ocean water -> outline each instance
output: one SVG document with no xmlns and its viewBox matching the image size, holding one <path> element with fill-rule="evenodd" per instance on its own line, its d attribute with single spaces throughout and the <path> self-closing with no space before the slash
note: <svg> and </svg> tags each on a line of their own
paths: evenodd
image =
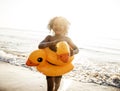
<svg viewBox="0 0 120 91">
<path fill-rule="evenodd" d="M 37 49 L 37 47 L 40 41 L 44 38 L 47 33 L 48 32 L 43 32 L 32 30 L 27 30 L 11 29 L 6 29 L 2 28 L 4 29 L 0 29 L 0 41 L 1 45 L 0 46 L 1 50 L 4 49 L 2 50 L 14 51 L 24 53 L 28 53 L 26 52 L 30 51 L 34 49 Z"/>
<path fill-rule="evenodd" d="M 38 48 L 38 46 L 39 42 L 43 40 L 44 39 L 46 35 L 50 34 L 49 31 L 45 31 L 44 30 L 45 29 L 38 30 L 30 30 L 14 29 L 4 28 L 0 28 L 0 49 L 1 51 L 5 51 L 13 53 L 14 52 L 22 54 L 29 53 L 34 50 Z M 106 55 L 110 57 L 115 55 L 114 60 L 116 56 L 117 61 L 118 60 L 120 55 L 120 39 L 106 38 L 101 38 L 101 39 L 99 38 L 95 40 L 95 38 L 93 39 L 85 40 L 83 39 L 81 40 L 80 41 L 78 37 L 77 40 L 78 38 L 77 43 L 78 41 L 77 45 L 81 51 L 82 50 L 84 49 L 85 51 L 94 52 L 97 54 L 99 54 L 104 57 Z M 86 55 L 89 56 L 93 56 L 91 55 Z M 87 42 L 82 42 L 85 41 Z M 42 30 L 44 31 L 42 31 L 40 30 Z"/>
</svg>

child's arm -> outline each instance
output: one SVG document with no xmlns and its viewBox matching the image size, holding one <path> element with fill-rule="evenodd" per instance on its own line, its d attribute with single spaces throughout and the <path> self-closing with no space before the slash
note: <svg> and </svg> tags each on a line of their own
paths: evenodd
<svg viewBox="0 0 120 91">
<path fill-rule="evenodd" d="M 70 38 L 68 38 L 68 41 L 67 39 L 69 46 L 70 44 L 70 48 L 71 54 L 70 52 L 71 56 L 79 53 L 79 51 L 78 47 L 74 44 Z"/>
<path fill-rule="evenodd" d="M 42 40 L 38 46 L 39 49 L 42 48 L 48 47 L 50 44 L 49 43 L 50 35 L 48 35 L 43 41 Z"/>
<path fill-rule="evenodd" d="M 49 34 L 43 41 L 42 40 L 38 46 L 39 50 L 41 48 L 43 48 L 49 47 L 56 44 L 56 41 L 50 41 L 51 36 Z"/>
</svg>

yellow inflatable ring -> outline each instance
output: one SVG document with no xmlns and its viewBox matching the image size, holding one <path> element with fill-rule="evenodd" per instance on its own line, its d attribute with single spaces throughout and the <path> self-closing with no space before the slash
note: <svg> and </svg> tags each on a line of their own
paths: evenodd
<svg viewBox="0 0 120 91">
<path fill-rule="evenodd" d="M 39 49 L 34 51 L 30 54 L 26 63 L 27 66 L 36 66 L 38 71 L 39 71 L 45 75 L 48 76 L 57 76 L 62 75 L 72 70 L 74 67 L 71 62 L 72 62 L 72 61 L 74 57 L 72 56 L 70 56 L 70 50 L 68 44 L 64 41 L 60 42 L 59 42 L 56 47 L 57 47 L 57 51 L 55 52 L 49 49 L 48 47 L 43 49 Z M 62 48 L 63 50 L 60 49 Z M 62 54 L 62 59 L 61 57 Z M 66 60 L 68 61 L 65 61 Z"/>
</svg>

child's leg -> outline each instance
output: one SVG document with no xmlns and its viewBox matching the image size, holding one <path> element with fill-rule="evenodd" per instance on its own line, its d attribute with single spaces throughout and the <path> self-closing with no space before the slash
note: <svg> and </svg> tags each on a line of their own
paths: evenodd
<svg viewBox="0 0 120 91">
<path fill-rule="evenodd" d="M 60 85 L 61 80 L 62 76 L 57 76 L 54 78 L 55 82 L 55 90 L 53 91 L 57 91 Z"/>
<path fill-rule="evenodd" d="M 54 77 L 48 76 L 46 76 L 47 82 L 47 91 L 53 91 L 54 87 Z"/>
</svg>

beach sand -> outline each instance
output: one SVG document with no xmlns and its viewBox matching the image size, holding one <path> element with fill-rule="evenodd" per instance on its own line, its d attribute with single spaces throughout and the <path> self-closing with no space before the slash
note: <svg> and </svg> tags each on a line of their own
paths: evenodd
<svg viewBox="0 0 120 91">
<path fill-rule="evenodd" d="M 31 71 L 30 69 L 19 66 L 12 65 L 8 63 L 4 62 L 0 62 L 0 91 L 47 91 L 46 88 L 46 79 L 44 75 L 40 73 L 35 71 Z M 107 86 L 98 85 L 93 83 L 84 83 L 63 78 L 61 83 L 61 87 L 60 87 L 59 91 L 120 91 L 120 89 L 118 88 Z"/>
</svg>

